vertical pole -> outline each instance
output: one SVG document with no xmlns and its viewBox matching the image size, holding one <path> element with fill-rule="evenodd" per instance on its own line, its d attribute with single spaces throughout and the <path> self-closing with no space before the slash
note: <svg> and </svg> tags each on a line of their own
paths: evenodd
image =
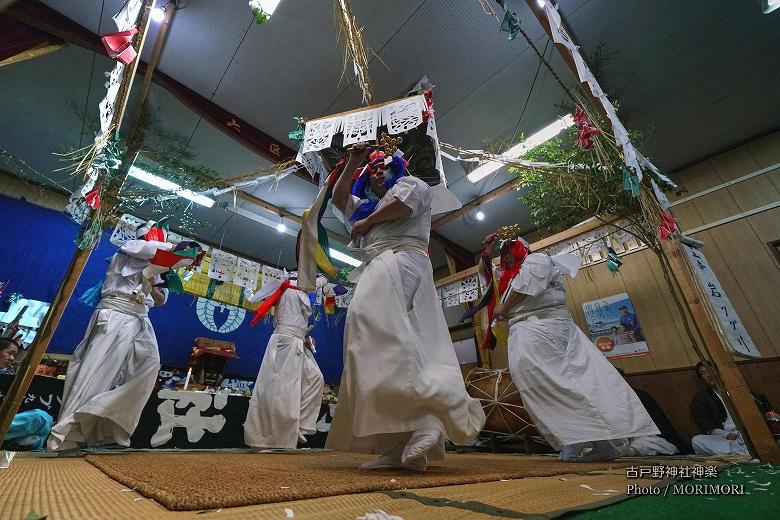
<svg viewBox="0 0 780 520">
<path fill-rule="evenodd" d="M 669 261 L 673 275 L 686 301 L 696 326 L 704 341 L 704 345 L 723 383 L 725 392 L 724 399 L 733 411 L 737 423 L 742 425 L 747 441 L 761 460 L 776 463 L 780 462 L 780 449 L 775 442 L 749 391 L 740 371 L 734 361 L 725 340 L 717 331 L 712 320 L 712 311 L 707 302 L 700 297 L 700 286 L 694 276 L 689 263 L 677 242 L 662 241 L 664 252 Z M 552 28 L 543 7 L 539 6 L 536 0 L 525 0 L 528 6 L 548 35 L 552 36 Z M 555 47 L 576 78 L 579 78 L 574 60 L 566 47 L 556 43 Z M 606 124 L 611 126 L 611 122 L 598 99 L 593 96 L 588 86 L 584 84 L 583 89 L 591 102 L 601 113 Z M 562 24 L 572 39 L 572 34 L 562 19 Z"/>
<path fill-rule="evenodd" d="M 13 381 L 0 407 L 0 440 L 4 439 L 10 425 L 29 387 L 38 365 L 48 346 L 92 251 L 91 247 L 83 250 L 77 249 L 65 275 L 28 353 L 22 361 L 19 371 Z M 150 22 L 150 11 L 154 8 L 155 0 L 146 0 L 139 17 L 139 33 L 134 46 L 139 56 L 132 64 L 125 69 L 118 95 L 118 101 L 112 122 L 114 128 L 118 129 L 124 114 L 130 91 Z"/>
</svg>

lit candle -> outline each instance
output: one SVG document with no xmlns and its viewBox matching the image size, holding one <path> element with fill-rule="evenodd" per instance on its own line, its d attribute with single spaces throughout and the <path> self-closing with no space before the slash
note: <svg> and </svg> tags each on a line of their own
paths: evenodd
<svg viewBox="0 0 780 520">
<path fill-rule="evenodd" d="M 187 391 L 188 386 L 191 376 L 192 371 L 192 367 L 190 367 L 187 374 L 183 388 L 183 391 Z"/>
</svg>

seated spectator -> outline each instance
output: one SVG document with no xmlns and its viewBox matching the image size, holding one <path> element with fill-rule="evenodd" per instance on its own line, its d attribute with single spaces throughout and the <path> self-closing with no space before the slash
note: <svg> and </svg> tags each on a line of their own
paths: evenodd
<svg viewBox="0 0 780 520">
<path fill-rule="evenodd" d="M 4 448 L 15 450 L 37 450 L 43 448 L 53 424 L 53 419 L 46 411 L 36 409 L 17 414 L 14 418 L 2 444 Z M 8 338 L 0 338 L 0 373 L 14 375 L 15 371 L 13 364 L 20 348 L 15 340 Z"/>
<path fill-rule="evenodd" d="M 623 376 L 632 388 L 662 435 L 652 436 L 647 436 L 624 440 L 618 448 L 622 456 L 636 456 L 669 455 L 690 453 L 690 449 L 682 440 L 664 412 L 649 393 L 635 388 L 627 378 L 623 369 L 617 368 L 618 372 Z"/>
<path fill-rule="evenodd" d="M 19 351 L 19 345 L 15 340 L 3 337 L 4 338 L 0 338 L 0 374 L 5 374 L 14 375 L 15 373 L 14 363 Z"/>
<path fill-rule="evenodd" d="M 749 453 L 741 433 L 737 428 L 727 408 L 723 399 L 716 390 L 716 381 L 713 375 L 712 366 L 709 362 L 699 362 L 696 366 L 697 375 L 708 386 L 695 394 L 690 405 L 691 414 L 696 424 L 704 434 L 692 437 L 693 450 L 698 455 L 748 455 Z"/>
</svg>

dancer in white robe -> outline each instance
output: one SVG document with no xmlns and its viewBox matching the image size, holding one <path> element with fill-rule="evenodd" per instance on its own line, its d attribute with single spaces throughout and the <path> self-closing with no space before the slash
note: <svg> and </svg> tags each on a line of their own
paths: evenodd
<svg viewBox="0 0 780 520">
<path fill-rule="evenodd" d="M 356 219 L 356 215 L 364 213 L 367 201 L 350 193 L 352 175 L 365 159 L 365 147 L 357 144 L 334 187 L 333 202 L 343 215 L 360 247 L 363 263 L 351 275 L 352 280 L 359 279 L 347 312 L 344 336 L 344 366 L 338 403 L 326 444 L 327 449 L 382 454 L 377 460 L 361 465 L 362 469 L 398 468 L 424 470 L 428 462 L 444 459 L 444 436 L 457 443 L 464 443 L 476 437 L 484 424 L 485 416 L 479 401 L 468 396 L 445 319 L 436 294 L 430 260 L 427 253 L 431 221 L 431 188 L 420 179 L 403 175 L 404 165 L 376 151 L 361 175 L 369 175 L 370 189 L 367 197 L 378 203 L 368 217 Z"/>
<path fill-rule="evenodd" d="M 80 444 L 97 445 L 114 443 L 123 446 L 130 446 L 130 439 L 157 378 L 160 364 L 156 337 L 147 313 L 149 307 L 163 305 L 167 299 L 167 289 L 152 287 L 153 280 L 145 281 L 143 272 L 158 250 L 170 251 L 174 246 L 167 242 L 132 240 L 125 243 L 111 261 L 103 282 L 100 301 L 90 320 L 84 339 L 77 347 L 68 366 L 59 418 L 50 435 L 47 446 L 51 450 L 76 449 Z"/>
<path fill-rule="evenodd" d="M 278 288 L 279 293 L 269 294 L 262 292 L 250 296 L 249 301 L 257 301 L 268 295 L 265 311 L 260 311 L 253 323 L 263 316 L 272 305 L 275 309 L 273 319 L 275 330 L 268 342 L 250 402 L 244 429 L 244 440 L 248 446 L 259 449 L 278 448 L 296 448 L 299 442 L 306 443 L 306 435 L 316 434 L 316 423 L 322 400 L 324 380 L 311 351 L 313 340 L 307 337 L 308 321 L 312 311 L 309 295 L 293 286 Z"/>
<path fill-rule="evenodd" d="M 620 454 L 609 440 L 658 435 L 659 431 L 634 392 L 607 359 L 573 321 L 567 309 L 561 269 L 545 254 L 529 254 L 523 241 L 515 240 L 505 243 L 501 251 L 501 264 L 510 276 L 502 271 L 502 298 L 493 315 L 498 320 L 508 320 L 509 329 L 508 342 L 510 372 L 525 405 L 540 432 L 555 449 L 561 450 L 561 459 L 582 462 L 614 459 Z M 485 245 L 491 248 L 496 239 L 495 234 L 486 238 Z M 588 453 L 582 453 L 586 447 L 593 447 Z"/>
</svg>

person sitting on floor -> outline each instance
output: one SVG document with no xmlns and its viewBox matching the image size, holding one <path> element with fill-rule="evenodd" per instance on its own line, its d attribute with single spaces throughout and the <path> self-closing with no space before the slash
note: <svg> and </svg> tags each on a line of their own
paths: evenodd
<svg viewBox="0 0 780 520">
<path fill-rule="evenodd" d="M 655 436 L 648 436 L 626 439 L 618 448 L 623 456 L 638 456 L 669 455 L 690 453 L 690 449 L 681 438 L 665 413 L 650 394 L 633 386 L 622 369 L 616 368 L 632 388 L 655 424 L 662 434 Z"/>
<path fill-rule="evenodd" d="M 690 405 L 690 410 L 694 421 L 704 434 L 694 436 L 691 442 L 696 455 L 749 455 L 745 442 L 741 433 L 737 428 L 727 408 L 723 399 L 716 389 L 716 380 L 713 374 L 712 366 L 709 362 L 703 361 L 696 364 L 696 372 L 698 376 L 708 386 L 695 394 Z"/>
<path fill-rule="evenodd" d="M 16 450 L 33 450 L 42 449 L 51 429 L 53 422 L 53 418 L 43 410 L 35 409 L 16 414 L 2 443 L 4 448 Z M 0 338 L 0 371 L 4 374 L 15 375 L 13 364 L 20 347 L 15 340 L 8 338 Z"/>
</svg>

